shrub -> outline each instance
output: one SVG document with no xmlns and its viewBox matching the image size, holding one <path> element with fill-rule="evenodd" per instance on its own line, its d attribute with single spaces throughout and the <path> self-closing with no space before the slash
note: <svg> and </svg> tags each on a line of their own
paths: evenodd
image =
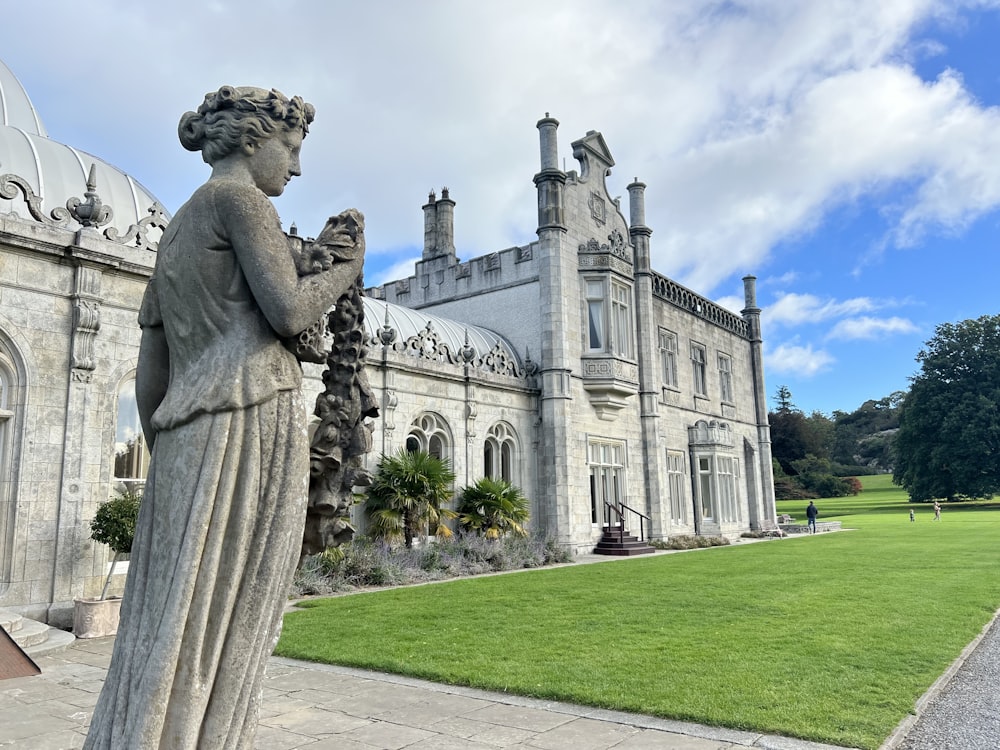
<svg viewBox="0 0 1000 750">
<path fill-rule="evenodd" d="M 687 550 L 712 547 L 717 546 L 725 546 L 730 544 L 729 540 L 724 537 L 718 536 L 709 537 L 705 536 L 683 535 L 669 537 L 666 541 L 660 540 L 650 540 L 650 545 L 657 549 L 666 550 Z"/>
<path fill-rule="evenodd" d="M 142 494 L 133 492 L 123 492 L 105 502 L 100 504 L 91 523 L 91 538 L 100 543 L 108 545 L 115 554 L 125 554 L 131 552 Z"/>
<path fill-rule="evenodd" d="M 431 540 L 410 549 L 403 547 L 394 548 L 387 543 L 362 536 L 336 549 L 336 554 L 323 554 L 305 558 L 296 573 L 291 596 L 321 595 L 360 588 L 401 585 L 567 562 L 572 559 L 571 553 L 557 544 L 554 538 L 545 535 L 513 536 L 492 540 L 467 532 L 459 532 L 450 538 Z"/>
<path fill-rule="evenodd" d="M 522 536 L 526 535 L 525 525 L 529 517 L 528 500 L 519 488 L 502 479 L 484 477 L 461 491 L 457 510 L 460 525 L 490 539 L 496 539 L 507 534 Z"/>
<path fill-rule="evenodd" d="M 109 545 L 114 554 L 111 565 L 99 599 L 105 599 L 119 556 L 130 552 L 133 544 L 137 520 L 142 497 L 141 493 L 125 491 L 99 505 L 91 524 L 91 538 L 100 543 Z"/>
</svg>

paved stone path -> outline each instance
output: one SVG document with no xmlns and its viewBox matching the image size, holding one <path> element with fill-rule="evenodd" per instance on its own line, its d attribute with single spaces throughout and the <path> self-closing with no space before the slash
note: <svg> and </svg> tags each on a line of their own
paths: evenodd
<svg viewBox="0 0 1000 750">
<path fill-rule="evenodd" d="M 830 746 L 782 738 L 461 688 L 372 672 L 321 665 L 273 657 L 265 681 L 265 699 L 255 747 L 259 750 L 494 750 L 724 750 L 750 747 L 771 750 L 821 750 Z M 42 675 L 0 681 L 0 748 L 22 748 L 26 750 L 71 750 L 81 747 L 113 647 L 113 638 L 77 641 L 65 651 L 37 658 Z"/>
<path fill-rule="evenodd" d="M 890 748 L 901 750 L 997 750 L 1000 746 L 1000 618 L 996 618 L 979 640 L 973 642 L 960 658 L 917 704 L 918 713 L 914 721 L 905 722 L 885 746 L 886 750 Z"/>
</svg>

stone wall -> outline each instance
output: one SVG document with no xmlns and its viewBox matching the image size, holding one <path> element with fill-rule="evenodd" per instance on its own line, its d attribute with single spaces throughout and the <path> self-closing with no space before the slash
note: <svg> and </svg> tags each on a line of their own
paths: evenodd
<svg viewBox="0 0 1000 750">
<path fill-rule="evenodd" d="M 134 373 L 140 333 L 135 317 L 156 256 L 150 249 L 118 244 L 89 229 L 72 230 L 7 215 L 0 217 L 0 344 L 6 377 L 3 465 L 8 476 L 0 503 L 0 604 L 60 626 L 71 623 L 73 598 L 99 595 L 109 560 L 109 550 L 89 539 L 89 525 L 98 504 L 112 496 L 113 463 L 119 387 Z M 125 576 L 116 576 L 119 590 Z"/>
</svg>

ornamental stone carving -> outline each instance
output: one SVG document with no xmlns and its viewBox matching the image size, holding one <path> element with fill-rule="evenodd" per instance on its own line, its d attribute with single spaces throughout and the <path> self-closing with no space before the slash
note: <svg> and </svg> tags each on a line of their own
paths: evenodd
<svg viewBox="0 0 1000 750">
<path fill-rule="evenodd" d="M 606 206 L 606 202 L 602 196 L 595 191 L 592 191 L 588 200 L 588 204 L 591 210 L 592 217 L 598 225 L 604 225 L 606 222 L 607 211 Z"/>
<path fill-rule="evenodd" d="M 95 340 L 101 326 L 101 272 L 93 267 L 77 266 L 73 299 L 74 323 L 71 364 L 73 380 L 77 382 L 90 382 L 91 373 L 96 367 L 96 359 L 94 351 Z"/>
<path fill-rule="evenodd" d="M 634 275 L 632 249 L 622 232 L 616 228 L 608 236 L 608 242 L 602 244 L 595 238 L 591 238 L 586 242 L 578 245 L 578 263 L 581 268 L 607 268 L 630 278 Z"/>
</svg>

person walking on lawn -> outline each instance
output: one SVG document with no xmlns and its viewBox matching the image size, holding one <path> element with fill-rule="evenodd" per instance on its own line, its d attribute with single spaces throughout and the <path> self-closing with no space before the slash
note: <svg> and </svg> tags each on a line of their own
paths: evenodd
<svg viewBox="0 0 1000 750">
<path fill-rule="evenodd" d="M 817 532 L 816 523 L 816 519 L 818 515 L 818 510 L 813 501 L 810 501 L 808 507 L 807 505 L 806 513 L 808 521 L 809 534 L 814 534 Z"/>
</svg>

